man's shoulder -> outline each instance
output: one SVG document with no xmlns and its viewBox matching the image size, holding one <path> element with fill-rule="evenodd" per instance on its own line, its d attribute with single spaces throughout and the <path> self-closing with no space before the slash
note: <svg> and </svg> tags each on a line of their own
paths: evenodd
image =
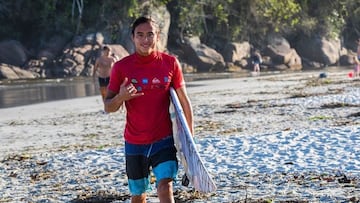
<svg viewBox="0 0 360 203">
<path fill-rule="evenodd" d="M 158 52 L 158 54 L 161 58 L 161 59 L 173 62 L 177 60 L 176 58 L 177 57 L 169 53 L 163 52 Z"/>
<path fill-rule="evenodd" d="M 130 55 L 124 57 L 117 61 L 116 64 L 126 64 L 133 60 L 134 58 L 134 54 L 130 54 Z"/>
<path fill-rule="evenodd" d="M 162 52 L 158 51 L 158 54 L 162 56 L 171 58 L 175 58 L 175 56 L 174 55 L 167 52 Z"/>
</svg>

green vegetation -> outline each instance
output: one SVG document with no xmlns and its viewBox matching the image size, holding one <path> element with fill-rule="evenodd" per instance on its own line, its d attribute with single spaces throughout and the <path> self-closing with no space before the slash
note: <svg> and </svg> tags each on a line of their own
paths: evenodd
<svg viewBox="0 0 360 203">
<path fill-rule="evenodd" d="M 325 120 L 333 119 L 331 118 L 333 117 L 328 116 L 320 115 L 318 116 L 313 116 L 309 118 L 311 122 L 312 121 Z"/>
<path fill-rule="evenodd" d="M 92 31 L 105 30 L 109 32 L 114 43 L 119 40 L 119 30 L 129 26 L 134 19 L 140 15 L 145 14 L 154 7 L 166 5 L 171 14 L 172 28 L 178 36 L 170 35 L 176 38 L 194 35 L 198 35 L 206 42 L 211 42 L 215 39 L 227 41 L 237 41 L 246 40 L 250 41 L 255 45 L 260 45 L 267 34 L 274 32 L 287 36 L 294 37 L 301 34 L 334 37 L 343 36 L 356 40 L 360 35 L 360 2 L 356 0 L 323 0 L 319 1 L 313 0 L 247 0 L 243 1 L 227 0 L 109 0 L 98 1 L 86 0 L 59 1 L 55 0 L 35 0 L 31 1 L 23 0 L 0 0 L 0 22 L 2 26 L 0 33 L 0 39 L 15 39 L 29 45 L 39 44 L 56 34 L 61 34 L 70 38 L 80 34 Z"/>
</svg>

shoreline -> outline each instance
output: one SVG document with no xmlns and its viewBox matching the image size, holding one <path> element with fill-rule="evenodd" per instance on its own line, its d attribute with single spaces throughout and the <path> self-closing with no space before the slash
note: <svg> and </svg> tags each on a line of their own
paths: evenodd
<svg viewBox="0 0 360 203">
<path fill-rule="evenodd" d="M 0 101 L 0 109 L 8 108 L 55 101 L 86 97 L 99 95 L 98 84 L 91 79 L 93 78 L 81 77 L 76 77 L 72 78 L 64 78 L 44 79 L 5 81 L 0 81 L 0 95 L 2 95 L 2 99 Z M 184 74 L 185 80 L 188 83 L 205 80 L 242 78 L 252 78 L 251 71 L 245 70 L 242 72 L 206 73 L 190 73 Z M 347 71 L 352 70 L 351 68 L 344 66 L 339 67 L 335 66 L 333 67 L 328 67 L 315 70 L 285 71 L 263 71 L 260 76 L 266 76 L 275 75 L 303 73 L 320 72 Z"/>
</svg>

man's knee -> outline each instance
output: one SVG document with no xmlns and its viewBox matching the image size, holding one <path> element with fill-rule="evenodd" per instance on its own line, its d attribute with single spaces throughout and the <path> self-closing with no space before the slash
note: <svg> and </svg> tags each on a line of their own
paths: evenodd
<svg viewBox="0 0 360 203">
<path fill-rule="evenodd" d="M 174 192 L 172 190 L 172 179 L 161 179 L 163 180 L 159 181 L 158 188 L 157 186 L 158 193 L 162 193 L 166 194 Z"/>
</svg>

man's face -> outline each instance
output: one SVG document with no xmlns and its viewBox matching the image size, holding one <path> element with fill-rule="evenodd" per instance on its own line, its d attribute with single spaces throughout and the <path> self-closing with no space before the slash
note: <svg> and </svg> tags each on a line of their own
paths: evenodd
<svg viewBox="0 0 360 203">
<path fill-rule="evenodd" d="M 142 23 L 135 28 L 133 37 L 132 38 L 135 45 L 136 52 L 141 55 L 144 56 L 150 55 L 155 49 L 156 45 L 156 43 L 158 40 L 158 35 L 156 27 L 154 26 L 150 23 Z"/>
<path fill-rule="evenodd" d="M 103 55 L 108 56 L 110 55 L 110 50 L 108 49 L 104 49 L 103 51 Z"/>
</svg>

